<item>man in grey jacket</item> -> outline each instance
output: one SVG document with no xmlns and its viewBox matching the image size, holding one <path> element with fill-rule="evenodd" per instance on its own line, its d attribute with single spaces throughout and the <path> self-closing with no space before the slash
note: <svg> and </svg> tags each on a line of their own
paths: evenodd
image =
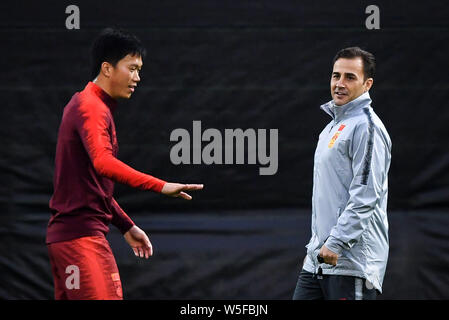
<svg viewBox="0 0 449 320">
<path fill-rule="evenodd" d="M 391 156 L 391 140 L 383 124 L 371 107 L 369 91 L 373 83 L 375 60 L 373 55 L 357 47 L 351 47 L 339 51 L 334 59 L 333 69 L 330 83 L 332 100 L 320 107 L 333 118 L 320 134 L 314 160 L 312 210 L 312 236 L 307 246 L 307 254 L 298 280 L 293 299 L 374 299 L 381 292 L 389 251 L 387 210 L 388 178 Z"/>
</svg>

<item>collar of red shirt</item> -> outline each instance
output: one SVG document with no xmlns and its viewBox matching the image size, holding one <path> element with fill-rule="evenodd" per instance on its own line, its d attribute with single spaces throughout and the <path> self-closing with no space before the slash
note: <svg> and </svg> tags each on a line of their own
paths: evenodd
<svg viewBox="0 0 449 320">
<path fill-rule="evenodd" d="M 113 98 L 107 93 L 99 86 L 91 81 L 90 80 L 85 89 L 89 90 L 90 91 L 97 96 L 108 106 L 112 113 L 113 112 L 117 106 L 117 101 Z"/>
</svg>

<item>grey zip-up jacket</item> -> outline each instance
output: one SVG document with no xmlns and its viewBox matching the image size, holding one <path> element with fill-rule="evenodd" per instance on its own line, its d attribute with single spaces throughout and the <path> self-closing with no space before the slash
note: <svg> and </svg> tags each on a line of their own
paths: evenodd
<svg viewBox="0 0 449 320">
<path fill-rule="evenodd" d="M 333 118 L 320 134 L 314 160 L 312 208 L 312 236 L 307 247 L 307 255 L 303 267 L 305 271 L 316 273 L 320 265 L 323 274 L 356 276 L 367 280 L 366 285 L 371 286 L 382 292 L 382 285 L 387 263 L 389 247 L 387 211 L 388 181 L 388 173 L 391 157 L 391 140 L 383 124 L 370 106 L 371 100 L 368 91 L 352 101 L 342 106 L 336 106 L 332 100 L 320 107 Z M 339 255 L 337 265 L 319 264 L 317 256 L 323 245 Z"/>
</svg>

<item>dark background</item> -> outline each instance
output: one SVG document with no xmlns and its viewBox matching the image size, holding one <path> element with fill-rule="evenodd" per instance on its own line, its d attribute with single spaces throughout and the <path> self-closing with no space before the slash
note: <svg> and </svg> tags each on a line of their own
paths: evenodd
<svg viewBox="0 0 449 320">
<path fill-rule="evenodd" d="M 52 180 L 57 131 L 64 106 L 75 92 L 82 90 L 89 79 L 89 45 L 101 29 L 108 26 L 118 26 L 134 33 L 144 42 L 148 52 L 141 75 L 142 81 L 130 101 L 121 101 L 115 115 L 121 160 L 139 170 L 170 181 L 205 183 L 205 189 L 194 194 L 191 202 L 170 198 L 116 184 L 115 197 L 127 213 L 149 234 L 156 254 L 149 260 L 138 260 L 113 226 L 108 236 L 120 270 L 126 299 L 291 299 L 310 235 L 313 156 L 318 134 L 330 119 L 318 106 L 330 100 L 329 83 L 333 57 L 340 48 L 357 45 L 373 53 L 377 60 L 377 72 L 371 94 L 374 108 L 389 131 L 393 144 L 389 183 L 390 255 L 381 299 L 449 299 L 449 293 L 449 211 L 449 112 L 447 108 L 449 84 L 449 8 L 444 1 L 194 1 L 73 1 L 0 2 L 1 57 L 0 62 L 0 153 L 0 299 L 53 299 L 53 286 L 45 241 L 46 224 L 49 218 L 48 202 L 53 192 Z M 279 129 L 279 170 L 274 176 L 259 176 L 259 165 L 173 165 L 170 160 L 170 133 L 177 128 L 184 128 L 191 132 L 193 120 L 201 120 L 203 129 L 248 128 Z M 81 25 L 79 30 L 67 30 L 65 9 L 70 3 L 80 7 Z M 374 3 L 380 8 L 380 30 L 367 30 L 365 8 Z"/>
</svg>

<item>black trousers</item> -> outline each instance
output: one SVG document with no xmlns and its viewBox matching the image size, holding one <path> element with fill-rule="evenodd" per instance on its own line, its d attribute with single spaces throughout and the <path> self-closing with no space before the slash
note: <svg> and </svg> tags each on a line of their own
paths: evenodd
<svg viewBox="0 0 449 320">
<path fill-rule="evenodd" d="M 351 276 L 329 275 L 323 275 L 320 277 L 312 273 L 302 270 L 300 273 L 293 297 L 293 300 L 375 300 L 378 293 L 376 289 L 366 283 L 365 279 Z"/>
</svg>

